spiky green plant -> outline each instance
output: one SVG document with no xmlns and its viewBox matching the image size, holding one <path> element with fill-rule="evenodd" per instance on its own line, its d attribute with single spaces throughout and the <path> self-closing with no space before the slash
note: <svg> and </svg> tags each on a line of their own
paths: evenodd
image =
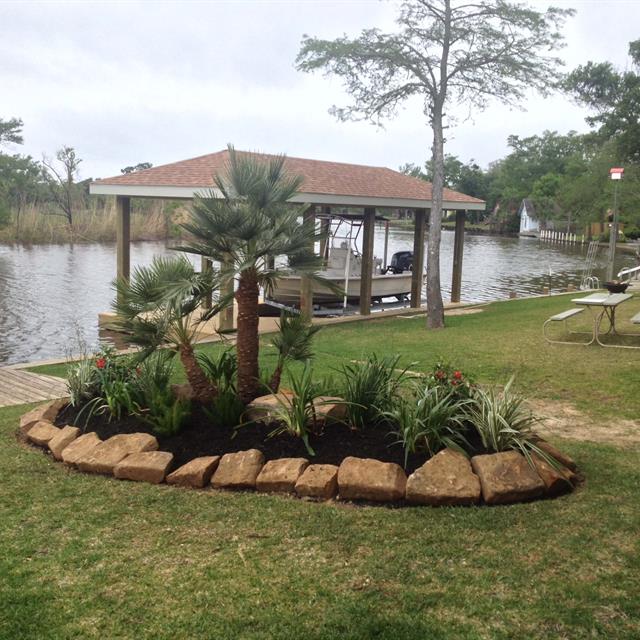
<svg viewBox="0 0 640 640">
<path fill-rule="evenodd" d="M 216 388 L 208 379 L 197 361 L 193 346 L 200 324 L 210 319 L 229 303 L 229 299 L 218 295 L 218 273 L 212 270 L 197 273 L 186 257 L 156 257 L 150 266 L 135 268 L 130 281 L 122 279 L 115 283 L 117 295 L 113 305 L 118 317 L 117 322 L 121 328 L 129 334 L 131 342 L 142 347 L 141 357 L 146 357 L 163 345 L 169 345 L 178 353 L 193 391 L 194 398 L 200 402 L 206 403 L 216 395 Z M 203 309 L 203 301 L 211 295 L 215 302 L 210 309 Z"/>
<path fill-rule="evenodd" d="M 447 391 L 438 385 L 427 385 L 416 383 L 412 384 L 412 393 L 397 398 L 393 409 L 382 414 L 394 427 L 393 431 L 404 448 L 406 465 L 409 455 L 420 451 L 432 456 L 442 449 L 448 447 L 464 453 L 469 444 L 465 436 L 466 427 L 465 420 L 467 415 L 465 409 L 472 401 L 458 398 L 453 391 Z"/>
<path fill-rule="evenodd" d="M 269 387 L 274 394 L 278 392 L 284 367 L 288 361 L 308 361 L 313 357 L 312 344 L 314 335 L 320 330 L 320 326 L 313 326 L 305 315 L 283 313 L 278 324 L 278 331 L 272 339 L 271 344 L 278 350 L 278 358 L 276 366 L 269 383 Z"/>
<path fill-rule="evenodd" d="M 339 391 L 339 395 L 346 401 L 348 422 L 355 428 L 363 428 L 367 426 L 374 426 L 384 419 L 384 414 L 393 408 L 396 399 L 402 387 L 410 378 L 407 368 L 398 369 L 399 356 L 387 356 L 380 358 L 374 353 L 366 361 L 344 365 L 338 372 L 342 379 L 342 387 Z"/>
<path fill-rule="evenodd" d="M 276 395 L 278 403 L 274 410 L 273 419 L 278 425 L 269 435 L 273 437 L 285 433 L 299 437 L 303 442 L 308 452 L 311 456 L 315 455 L 309 441 L 310 432 L 316 424 L 317 420 L 315 400 L 321 395 L 321 388 L 313 379 L 313 372 L 309 362 L 306 362 L 300 374 L 292 376 L 290 380 L 293 395 L 284 397 Z"/>
<path fill-rule="evenodd" d="M 469 419 L 475 428 L 485 449 L 492 452 L 499 452 L 511 450 L 519 451 L 533 467 L 532 453 L 536 454 L 557 469 L 559 464 L 536 444 L 537 437 L 532 427 L 539 421 L 524 405 L 524 398 L 512 392 L 511 388 L 514 381 L 513 376 L 501 392 L 492 387 L 487 390 L 478 387 L 475 391 L 473 401 L 468 408 Z"/>
</svg>

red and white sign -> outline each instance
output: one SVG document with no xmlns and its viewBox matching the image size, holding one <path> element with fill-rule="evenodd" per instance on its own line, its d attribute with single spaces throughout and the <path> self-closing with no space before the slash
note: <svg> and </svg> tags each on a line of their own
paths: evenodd
<svg viewBox="0 0 640 640">
<path fill-rule="evenodd" d="M 623 168 L 617 167 L 619 168 L 611 168 L 610 171 L 610 178 L 613 180 L 621 180 L 623 176 L 624 170 L 624 168 Z"/>
</svg>

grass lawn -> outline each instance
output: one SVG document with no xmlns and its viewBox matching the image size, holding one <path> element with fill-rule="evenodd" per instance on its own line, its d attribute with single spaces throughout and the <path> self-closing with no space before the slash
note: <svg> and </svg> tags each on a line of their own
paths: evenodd
<svg viewBox="0 0 640 640">
<path fill-rule="evenodd" d="M 0 603 L 0 638 L 23 638 L 394 638 L 505 638 L 640 638 L 640 484 L 639 447 L 557 440 L 557 444 L 575 458 L 588 480 L 576 493 L 553 500 L 495 508 L 390 508 L 325 505 L 248 493 L 196 492 L 165 486 L 148 486 L 75 473 L 14 439 L 14 431 L 24 407 L 0 409 Z M 588 414 L 610 420 L 618 416 L 637 418 L 640 407 L 640 352 L 545 345 L 540 334 L 543 319 L 572 305 L 565 297 L 492 304 L 481 314 L 449 318 L 447 331 L 428 333 L 422 327 L 423 319 L 381 320 L 330 327 L 318 334 L 316 368 L 321 373 L 371 352 L 399 354 L 416 369 L 429 369 L 438 355 L 473 373 L 480 382 L 503 382 L 515 372 L 520 390 L 538 398 L 571 402 Z M 625 317 L 639 310 L 629 304 Z"/>
</svg>

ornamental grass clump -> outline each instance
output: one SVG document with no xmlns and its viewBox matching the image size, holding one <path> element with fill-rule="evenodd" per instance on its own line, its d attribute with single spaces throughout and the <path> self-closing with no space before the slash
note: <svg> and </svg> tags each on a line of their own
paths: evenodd
<svg viewBox="0 0 640 640">
<path fill-rule="evenodd" d="M 345 400 L 346 406 L 347 419 L 353 428 L 359 429 L 379 425 L 385 418 L 385 414 L 393 409 L 402 388 L 410 378 L 407 368 L 401 369 L 397 368 L 401 356 L 387 356 L 380 358 L 374 353 L 364 362 L 345 365 L 339 370 L 343 385 L 338 394 Z"/>
<path fill-rule="evenodd" d="M 393 427 L 392 433 L 397 436 L 404 449 L 406 466 L 409 456 L 416 453 L 425 453 L 430 456 L 447 447 L 465 453 L 470 447 L 465 435 L 467 428 L 466 420 L 467 414 L 466 410 L 472 400 L 457 398 L 455 392 L 427 382 L 428 383 L 412 383 L 412 393 L 397 398 L 393 409 L 382 414 Z"/>
<path fill-rule="evenodd" d="M 557 469 L 559 464 L 535 444 L 537 437 L 532 427 L 540 420 L 524 407 L 524 398 L 512 392 L 511 388 L 514 380 L 513 376 L 500 393 L 494 388 L 490 388 L 486 391 L 478 387 L 475 391 L 473 401 L 469 406 L 469 418 L 475 429 L 486 451 L 496 453 L 511 450 L 519 451 L 527 460 L 533 466 L 531 454 L 534 453 Z"/>
<path fill-rule="evenodd" d="M 284 397 L 276 395 L 278 403 L 274 410 L 273 419 L 279 424 L 274 430 L 270 432 L 269 437 L 273 437 L 283 434 L 288 434 L 300 438 L 303 442 L 307 451 L 312 456 L 316 455 L 309 442 L 309 437 L 317 422 L 315 399 L 322 395 L 322 386 L 313 380 L 313 372 L 309 362 L 306 362 L 302 371 L 299 375 L 294 375 L 289 378 L 292 394 Z"/>
</svg>

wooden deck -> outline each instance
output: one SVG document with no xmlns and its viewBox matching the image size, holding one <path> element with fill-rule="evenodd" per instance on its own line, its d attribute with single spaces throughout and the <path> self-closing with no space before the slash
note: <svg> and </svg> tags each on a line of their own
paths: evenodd
<svg viewBox="0 0 640 640">
<path fill-rule="evenodd" d="M 17 405 L 55 399 L 68 395 L 66 381 L 61 378 L 38 374 L 18 369 L 6 368 L 0 368 L 0 407 Z"/>
</svg>

